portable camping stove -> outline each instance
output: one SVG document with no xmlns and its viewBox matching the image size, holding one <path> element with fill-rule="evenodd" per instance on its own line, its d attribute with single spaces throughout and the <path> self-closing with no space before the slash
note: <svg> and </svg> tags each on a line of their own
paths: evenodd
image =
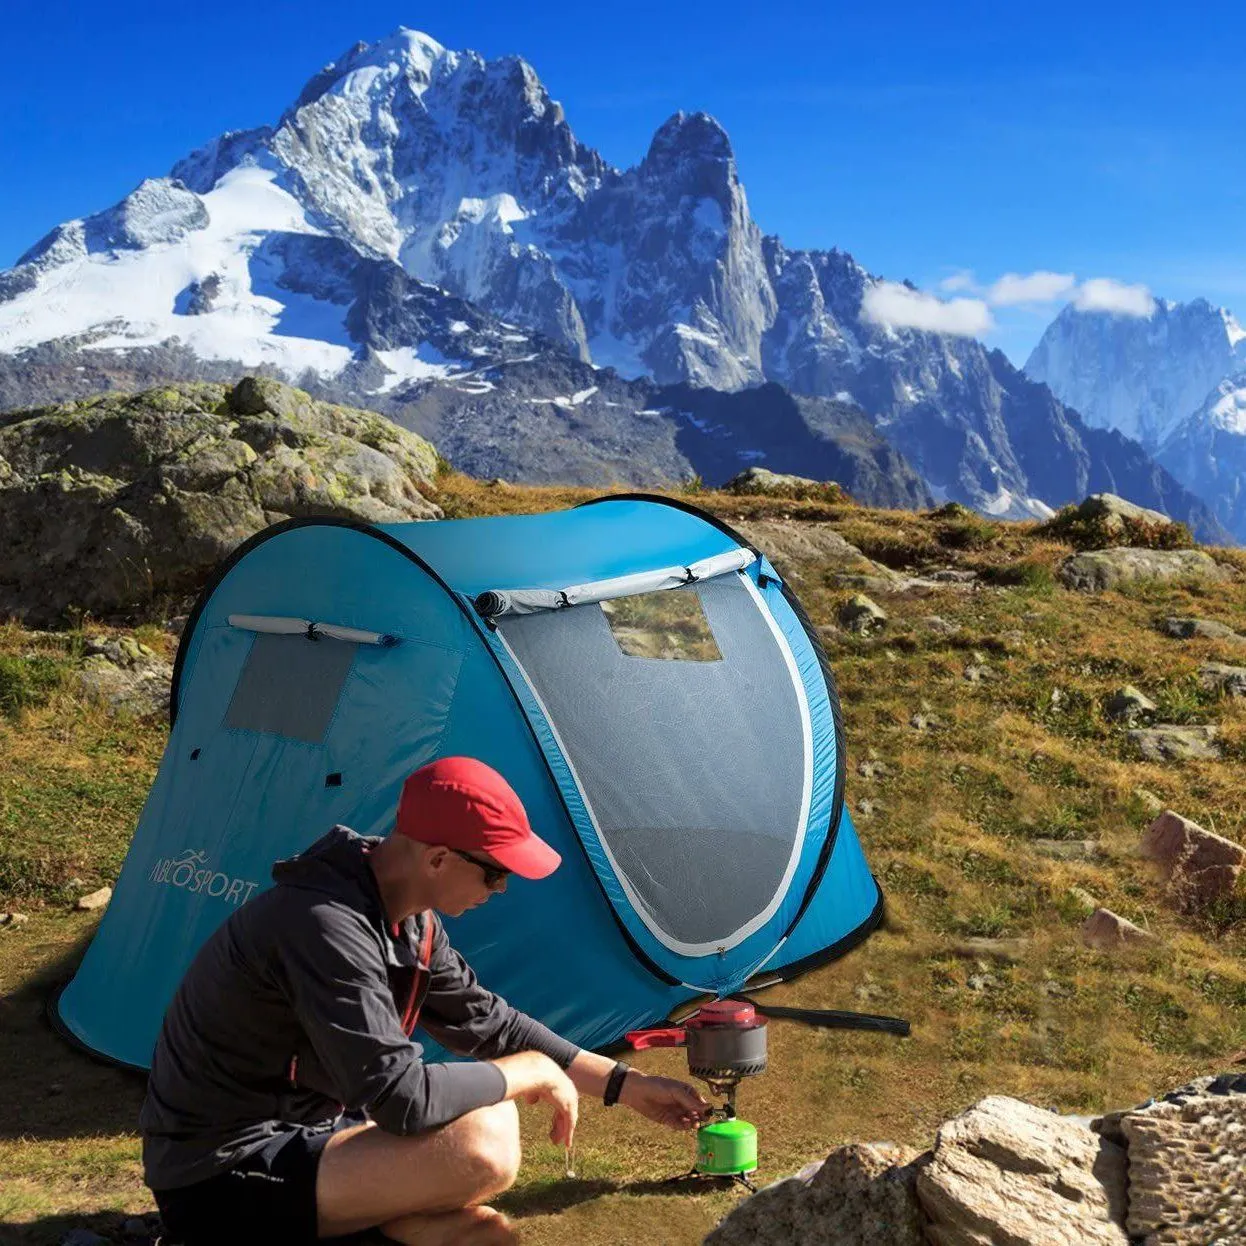
<svg viewBox="0 0 1246 1246">
<path fill-rule="evenodd" d="M 690 1073 L 707 1083 L 712 1094 L 726 1101 L 712 1111 L 715 1118 L 697 1128 L 697 1159 L 690 1172 L 672 1180 L 682 1180 L 692 1177 L 726 1177 L 754 1190 L 748 1175 L 757 1169 L 757 1133 L 754 1125 L 735 1117 L 735 1091 L 740 1079 L 762 1073 L 767 1065 L 767 1022 L 748 1001 L 726 999 L 706 1003 L 677 1027 L 643 1029 L 627 1033 L 626 1040 L 636 1051 L 652 1047 L 687 1046 Z"/>
</svg>

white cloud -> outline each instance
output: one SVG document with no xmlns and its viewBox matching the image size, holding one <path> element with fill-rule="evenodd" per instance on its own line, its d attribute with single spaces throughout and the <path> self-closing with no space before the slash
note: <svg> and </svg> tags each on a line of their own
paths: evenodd
<svg viewBox="0 0 1246 1246">
<path fill-rule="evenodd" d="M 973 272 L 969 270 L 961 270 L 941 280 L 938 287 L 946 293 L 978 292 L 978 287 Z"/>
<path fill-rule="evenodd" d="M 1143 318 L 1151 317 L 1155 309 L 1155 302 L 1148 288 L 1144 284 L 1130 285 L 1111 278 L 1094 278 L 1086 281 L 1078 288 L 1074 301 L 1074 307 L 1083 312 L 1099 311 Z"/>
<path fill-rule="evenodd" d="M 1056 301 L 1068 296 L 1076 287 L 1076 277 L 1070 273 L 1058 273 L 1040 270 L 1028 274 L 1006 273 L 992 285 L 986 295 L 987 299 L 992 306 L 1010 306 L 1022 304 L 1047 303 Z"/>
<path fill-rule="evenodd" d="M 911 328 L 932 332 L 971 337 L 981 336 L 991 331 L 994 325 L 988 306 L 980 299 L 960 298 L 943 301 L 930 294 L 917 291 L 898 283 L 881 282 L 865 291 L 862 307 L 866 320 L 896 328 Z"/>
</svg>

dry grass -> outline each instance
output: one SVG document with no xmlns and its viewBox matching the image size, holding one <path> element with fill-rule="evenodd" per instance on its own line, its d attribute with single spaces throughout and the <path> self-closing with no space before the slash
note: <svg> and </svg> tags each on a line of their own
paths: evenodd
<svg viewBox="0 0 1246 1246">
<path fill-rule="evenodd" d="M 791 1170 L 842 1140 L 888 1138 L 925 1147 L 938 1123 L 985 1094 L 1000 1091 L 1080 1114 L 1132 1103 L 1196 1074 L 1220 1070 L 1246 1043 L 1246 896 L 1196 918 L 1177 915 L 1134 850 L 1146 817 L 1138 786 L 1225 836 L 1246 838 L 1246 704 L 1205 693 L 1194 676 L 1201 660 L 1246 661 L 1214 641 L 1172 641 L 1154 627 L 1168 613 L 1246 621 L 1246 583 L 1153 584 L 1092 598 L 1057 589 L 1051 572 L 1071 546 L 1024 526 L 944 513 L 917 515 L 704 493 L 688 497 L 733 522 L 778 516 L 825 522 L 892 566 L 975 568 L 992 587 L 880 598 L 891 619 L 877 638 L 826 631 L 847 717 L 850 808 L 874 807 L 857 822 L 869 861 L 889 896 L 887 926 L 848 957 L 767 994 L 771 1002 L 903 1014 L 914 1024 L 910 1039 L 773 1025 L 771 1071 L 740 1089 L 741 1111 L 759 1126 L 765 1179 Z M 27 1225 L 12 1240 L 57 1241 L 71 1223 L 113 1232 L 121 1215 L 151 1208 L 139 1178 L 133 1122 L 142 1090 L 137 1078 L 92 1063 L 51 1036 L 40 1016 L 47 984 L 75 961 L 93 921 L 68 909 L 72 896 L 114 876 L 164 743 L 161 724 L 121 723 L 80 702 L 71 675 L 81 638 L 36 636 L 11 626 L 0 628 L 0 688 L 21 685 L 20 704 L 0 711 L 0 910 L 15 905 L 33 915 L 26 927 L 0 931 L 0 1103 L 0 1222 Z M 587 1104 L 579 1137 L 576 1182 L 562 1179 L 562 1156 L 544 1140 L 544 1115 L 524 1108 L 526 1161 L 519 1185 L 502 1202 L 538 1246 L 696 1241 L 736 1199 L 736 1192 L 660 1186 L 689 1165 L 689 1140 Z M 1159 703 L 1167 721 L 1218 723 L 1227 746 L 1224 761 L 1172 765 L 1142 764 L 1103 712 L 1104 700 L 1121 684 L 1134 683 Z M 493 487 L 448 474 L 439 498 L 452 515 L 553 509 L 599 495 L 594 490 Z M 1161 936 L 1155 949 L 1115 959 L 1082 947 L 1074 886 Z M 817 565 L 799 564 L 798 591 L 817 624 L 829 624 L 846 593 Z M 1034 839 L 1096 840 L 1103 855 L 1089 861 L 1053 861 L 1034 850 Z M 636 1057 L 640 1066 L 680 1074 L 682 1053 L 656 1050 Z M 974 952 L 967 939 L 1020 939 L 1010 959 Z M 922 619 L 937 614 L 960 629 L 950 636 L 933 632 Z M 990 677 L 971 683 L 963 672 L 984 654 Z M 868 781 L 854 769 L 867 755 L 884 769 Z M 919 708 L 933 724 L 921 731 L 909 724 Z"/>
</svg>

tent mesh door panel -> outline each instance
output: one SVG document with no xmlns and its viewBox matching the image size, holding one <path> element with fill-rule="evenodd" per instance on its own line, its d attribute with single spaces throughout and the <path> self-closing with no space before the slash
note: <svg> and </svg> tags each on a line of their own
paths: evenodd
<svg viewBox="0 0 1246 1246">
<path fill-rule="evenodd" d="M 785 881 L 799 853 L 808 788 L 810 742 L 807 709 L 761 603 L 739 574 L 665 591 L 698 597 L 721 661 L 628 656 L 621 648 L 599 603 L 500 620 L 500 632 L 544 706 L 578 780 L 602 842 L 638 913 L 658 939 L 679 951 L 734 945 L 751 922 L 782 898 Z"/>
</svg>

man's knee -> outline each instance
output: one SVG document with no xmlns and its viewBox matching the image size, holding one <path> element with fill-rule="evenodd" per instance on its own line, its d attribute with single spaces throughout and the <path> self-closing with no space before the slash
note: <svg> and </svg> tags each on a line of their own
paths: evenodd
<svg viewBox="0 0 1246 1246">
<path fill-rule="evenodd" d="M 476 1175 L 483 1196 L 488 1197 L 508 1189 L 517 1177 L 521 1156 L 518 1114 L 513 1102 L 506 1101 L 470 1112 L 455 1123 L 462 1128 L 465 1157 Z"/>
<path fill-rule="evenodd" d="M 472 1233 L 468 1235 L 472 1246 L 514 1246 L 520 1240 L 513 1226 L 506 1216 L 489 1207 L 475 1208 L 479 1218 L 472 1228 Z"/>
</svg>

